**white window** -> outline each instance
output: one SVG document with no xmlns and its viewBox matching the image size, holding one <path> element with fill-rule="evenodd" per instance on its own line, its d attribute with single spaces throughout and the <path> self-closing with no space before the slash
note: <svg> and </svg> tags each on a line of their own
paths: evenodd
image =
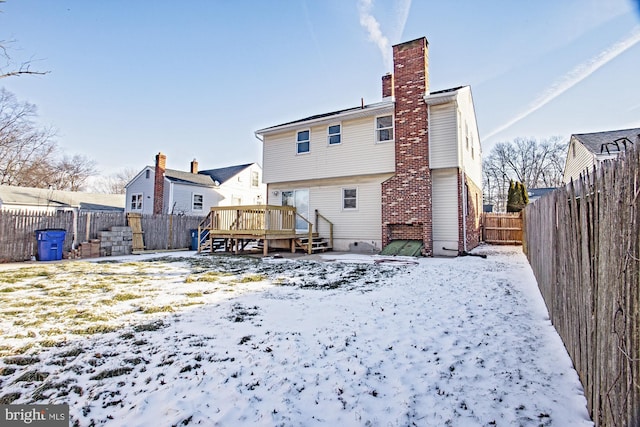
<svg viewBox="0 0 640 427">
<path fill-rule="evenodd" d="M 297 153 L 299 154 L 308 153 L 310 150 L 310 130 L 306 130 L 297 132 Z"/>
<path fill-rule="evenodd" d="M 350 210 L 357 209 L 357 188 L 343 188 L 342 190 L 343 210 Z"/>
<path fill-rule="evenodd" d="M 132 194 L 131 199 L 130 210 L 133 211 L 141 211 L 143 208 L 143 197 L 142 193 L 135 193 L 137 194 Z"/>
<path fill-rule="evenodd" d="M 254 187 L 254 188 L 259 186 L 259 173 L 256 171 L 252 171 L 251 176 L 251 186 Z"/>
<path fill-rule="evenodd" d="M 390 114 L 389 116 L 382 116 L 376 118 L 376 142 L 382 142 L 389 141 L 393 140 L 394 136 L 393 127 L 393 118 Z"/>
<path fill-rule="evenodd" d="M 203 195 L 201 194 L 193 194 L 193 198 L 192 209 L 194 211 L 202 211 L 203 209 Z"/>
<path fill-rule="evenodd" d="M 328 143 L 329 145 L 340 144 L 341 142 L 341 127 L 340 123 L 335 125 L 330 125 L 328 128 Z"/>
</svg>

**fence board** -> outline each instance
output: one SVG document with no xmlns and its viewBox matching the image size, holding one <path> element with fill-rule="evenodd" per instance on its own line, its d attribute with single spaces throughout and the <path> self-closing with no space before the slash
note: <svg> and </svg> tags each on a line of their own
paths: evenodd
<svg viewBox="0 0 640 427">
<path fill-rule="evenodd" d="M 108 230 L 112 227 L 127 225 L 125 212 L 82 212 L 77 215 L 71 211 L 48 212 L 14 211 L 0 211 L 0 262 L 17 262 L 29 260 L 37 254 L 37 243 L 34 232 L 39 229 L 57 228 L 67 230 L 62 250 L 66 253 L 72 249 L 74 242 L 78 244 L 99 237 L 98 232 Z M 141 221 L 145 237 L 146 248 L 150 250 L 177 249 L 189 248 L 191 244 L 190 230 L 196 229 L 202 218 L 191 216 L 161 215 L 143 215 Z"/>
<path fill-rule="evenodd" d="M 584 387 L 590 413 L 596 426 L 640 426 L 640 278 L 640 215 L 638 208 L 640 189 L 640 154 L 637 146 L 620 159 L 603 164 L 598 170 L 585 174 L 578 180 L 526 207 L 525 233 L 526 251 L 554 326 L 563 340 Z"/>
<path fill-rule="evenodd" d="M 522 222 L 522 217 L 520 213 L 485 213 L 483 216 L 483 239 L 486 243 L 495 244 L 522 244 L 523 233 Z"/>
</svg>

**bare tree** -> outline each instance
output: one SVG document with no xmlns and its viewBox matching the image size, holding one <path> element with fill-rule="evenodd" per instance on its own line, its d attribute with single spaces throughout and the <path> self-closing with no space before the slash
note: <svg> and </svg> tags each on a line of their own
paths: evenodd
<svg viewBox="0 0 640 427">
<path fill-rule="evenodd" d="M 84 156 L 76 154 L 71 157 L 65 155 L 58 161 L 52 165 L 52 172 L 49 176 L 49 188 L 60 189 L 58 190 L 80 191 L 84 190 L 88 178 L 96 174 L 96 162 Z"/>
<path fill-rule="evenodd" d="M 538 188 L 555 187 L 561 185 L 567 145 L 561 137 L 556 136 L 538 142 L 535 138 L 517 138 L 510 142 L 501 142 L 496 144 L 483 162 L 483 174 L 484 196 L 486 201 L 494 205 L 499 210 L 504 210 L 506 206 L 506 200 L 510 180 L 522 182 L 527 188 Z"/>
<path fill-rule="evenodd" d="M 56 149 L 56 144 L 53 139 L 55 132 L 50 128 L 41 129 L 33 122 L 36 115 L 36 107 L 32 104 L 19 102 L 14 95 L 4 89 L 0 89 L 0 184 L 10 185 L 44 187 L 38 183 L 46 173 Z"/>
<path fill-rule="evenodd" d="M 133 179 L 139 171 L 132 168 L 125 168 L 118 172 L 107 176 L 97 177 L 91 185 L 91 190 L 98 193 L 115 194 L 125 194 L 125 185 Z"/>
<path fill-rule="evenodd" d="M 16 76 L 29 75 L 41 75 L 48 74 L 50 71 L 37 71 L 31 70 L 31 61 L 24 62 L 19 65 L 14 65 L 8 52 L 7 46 L 12 43 L 12 41 L 0 40 L 0 56 L 6 65 L 0 67 L 0 79 Z M 0 5 L 6 1 L 0 0 Z"/>
<path fill-rule="evenodd" d="M 88 178 L 96 174 L 95 162 L 81 155 L 64 155 L 60 158 L 58 152 L 57 145 L 54 139 L 55 133 L 52 128 L 41 128 L 35 123 L 35 119 L 37 110 L 35 105 L 25 102 L 19 102 L 13 94 L 0 88 L 0 184 L 26 187 L 47 188 L 63 190 L 78 191 L 82 190 Z"/>
</svg>

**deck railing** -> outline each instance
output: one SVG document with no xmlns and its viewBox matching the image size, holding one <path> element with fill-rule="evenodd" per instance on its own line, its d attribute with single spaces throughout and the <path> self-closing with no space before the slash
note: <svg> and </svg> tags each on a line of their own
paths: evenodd
<svg viewBox="0 0 640 427">
<path fill-rule="evenodd" d="M 296 211 L 294 207 L 284 206 L 260 205 L 248 205 L 246 206 L 234 206 L 212 207 L 207 220 L 206 228 L 209 228 L 213 233 L 222 234 L 226 233 L 231 234 L 259 235 L 267 233 L 272 233 L 295 234 L 295 221 Z"/>
</svg>

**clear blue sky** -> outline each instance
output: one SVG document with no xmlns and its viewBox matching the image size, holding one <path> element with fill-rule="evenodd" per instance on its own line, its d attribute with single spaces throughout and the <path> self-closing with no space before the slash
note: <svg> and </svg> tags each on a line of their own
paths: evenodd
<svg viewBox="0 0 640 427">
<path fill-rule="evenodd" d="M 0 5 L 0 40 L 14 40 L 9 46 L 13 62 L 33 60 L 32 69 L 51 71 L 45 76 L 0 79 L 0 85 L 39 108 L 39 123 L 57 128 L 59 145 L 66 154 L 81 154 L 97 161 L 99 170 L 106 175 L 128 167 L 138 170 L 151 163 L 159 150 L 166 154 L 168 168 L 187 170 L 191 159 L 198 159 L 201 170 L 261 160 L 261 144 L 254 138 L 254 130 L 338 109 L 381 101 L 380 77 L 390 70 L 387 46 L 424 36 L 429 40 L 430 83 L 432 91 L 470 84 L 485 156 L 495 143 L 519 137 L 544 137 L 640 126 L 640 0 L 549 0 L 527 1 L 499 0 L 284 0 L 278 1 L 176 0 L 8 0 Z"/>
</svg>

